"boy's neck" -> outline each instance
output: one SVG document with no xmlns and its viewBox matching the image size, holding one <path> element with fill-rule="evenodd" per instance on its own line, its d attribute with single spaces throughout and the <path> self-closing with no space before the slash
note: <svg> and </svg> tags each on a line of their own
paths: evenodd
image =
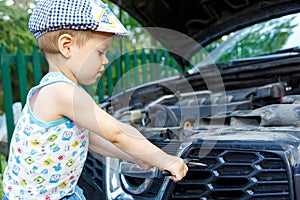
<svg viewBox="0 0 300 200">
<path fill-rule="evenodd" d="M 56 67 L 49 67 L 49 72 L 59 72 L 63 74 L 69 79 L 77 85 L 78 85 L 78 82 L 74 74 L 69 70 L 65 70 L 64 68 Z"/>
<path fill-rule="evenodd" d="M 46 59 L 49 65 L 49 72 L 59 72 L 63 74 L 69 79 L 77 85 L 78 85 L 78 82 L 75 75 L 74 74 L 68 67 L 67 65 L 68 65 L 66 60 L 61 54 L 57 53 L 58 54 L 45 54 Z"/>
</svg>

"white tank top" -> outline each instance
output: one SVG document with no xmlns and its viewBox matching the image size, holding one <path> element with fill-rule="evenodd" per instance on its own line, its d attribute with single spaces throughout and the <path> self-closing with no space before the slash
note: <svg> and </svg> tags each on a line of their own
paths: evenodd
<svg viewBox="0 0 300 200">
<path fill-rule="evenodd" d="M 29 101 L 33 94 L 43 87 L 50 84 L 58 82 L 65 82 L 69 84 L 76 85 L 61 73 L 57 72 L 51 72 L 44 76 L 39 85 L 31 89 L 28 94 L 26 104 L 23 109 L 21 116 L 15 128 L 10 145 L 10 150 L 9 154 L 8 165 L 5 170 L 3 182 L 4 188 L 4 193 L 11 199 L 31 200 L 29 199 L 48 200 L 60 199 L 73 193 L 78 180 L 82 171 L 85 162 L 88 149 L 88 144 L 89 132 L 85 129 L 74 123 L 69 118 L 63 118 L 59 120 L 45 123 L 36 118 L 29 107 Z"/>
</svg>

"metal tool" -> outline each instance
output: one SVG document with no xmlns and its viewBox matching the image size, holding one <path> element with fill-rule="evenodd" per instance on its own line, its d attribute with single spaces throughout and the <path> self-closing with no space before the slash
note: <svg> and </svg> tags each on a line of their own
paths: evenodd
<svg viewBox="0 0 300 200">
<path fill-rule="evenodd" d="M 134 163 L 131 163 L 126 161 L 122 161 L 120 164 L 120 166 L 119 170 L 120 174 L 126 176 L 130 177 L 143 178 L 161 178 L 165 176 L 172 176 L 172 174 L 168 171 L 167 170 L 161 171 L 157 168 L 152 168 L 149 170 L 144 170 L 142 169 Z M 184 161 L 189 167 L 203 167 L 207 166 L 206 164 L 202 163 L 201 163 L 199 158 L 185 158 Z"/>
<path fill-rule="evenodd" d="M 186 158 L 182 160 L 186 163 L 187 166 L 192 167 L 205 167 L 208 165 L 200 162 L 199 163 L 200 159 L 198 158 Z M 172 176 L 171 172 L 168 171 L 168 170 L 164 170 L 161 172 L 163 176 Z"/>
</svg>

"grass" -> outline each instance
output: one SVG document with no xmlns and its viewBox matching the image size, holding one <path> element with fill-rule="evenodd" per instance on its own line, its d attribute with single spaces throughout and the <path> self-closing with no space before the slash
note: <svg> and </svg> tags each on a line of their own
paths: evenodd
<svg viewBox="0 0 300 200">
<path fill-rule="evenodd" d="M 3 188 L 2 183 L 4 170 L 6 165 L 7 165 L 6 158 L 2 155 L 0 153 L 0 199 L 2 199 L 3 192 Z"/>
</svg>

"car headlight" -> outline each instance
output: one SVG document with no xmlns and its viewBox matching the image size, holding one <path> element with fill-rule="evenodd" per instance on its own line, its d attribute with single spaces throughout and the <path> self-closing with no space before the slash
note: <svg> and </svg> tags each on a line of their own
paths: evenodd
<svg viewBox="0 0 300 200">
<path fill-rule="evenodd" d="M 105 166 L 105 182 L 104 186 L 106 191 L 107 197 L 108 200 L 119 199 L 130 200 L 134 200 L 134 198 L 124 192 L 121 185 L 119 171 L 120 160 L 118 159 L 107 157 L 106 156 L 104 160 Z"/>
<path fill-rule="evenodd" d="M 147 196 L 150 191 L 151 194 L 152 186 L 158 184 L 155 182 L 160 181 L 164 178 L 160 172 L 156 167 L 146 171 L 137 166 L 135 163 L 131 163 L 126 161 L 122 161 L 118 159 L 110 158 L 106 157 L 105 160 L 105 164 L 106 164 L 105 168 L 106 184 L 105 182 L 107 193 L 107 199 L 134 199 L 133 195 L 138 195 Z"/>
</svg>

